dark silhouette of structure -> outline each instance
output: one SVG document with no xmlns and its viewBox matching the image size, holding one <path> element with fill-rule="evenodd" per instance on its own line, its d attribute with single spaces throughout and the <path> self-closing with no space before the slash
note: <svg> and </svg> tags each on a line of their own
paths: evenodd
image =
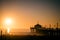
<svg viewBox="0 0 60 40">
<path fill-rule="evenodd" d="M 57 24 L 57 28 L 56 29 L 52 28 L 51 27 L 51 23 L 50 26 L 49 24 L 50 28 L 43 28 L 42 25 L 38 24 L 34 25 L 34 27 L 30 27 L 31 32 L 41 33 L 46 35 L 53 36 L 60 35 L 60 29 L 58 27 L 58 22 Z"/>
<path fill-rule="evenodd" d="M 1 37 L 2 35 L 2 29 L 1 31 Z"/>
<path fill-rule="evenodd" d="M 2 30 L 0 30 L 0 39 L 2 39 Z"/>
<path fill-rule="evenodd" d="M 31 30 L 31 32 L 40 32 L 38 30 L 42 28 L 43 27 L 39 24 L 35 24 L 37 25 L 33 25 L 35 26 L 30 28 Z"/>
<path fill-rule="evenodd" d="M 2 30 L 0 30 L 0 36 L 2 36 Z"/>
</svg>

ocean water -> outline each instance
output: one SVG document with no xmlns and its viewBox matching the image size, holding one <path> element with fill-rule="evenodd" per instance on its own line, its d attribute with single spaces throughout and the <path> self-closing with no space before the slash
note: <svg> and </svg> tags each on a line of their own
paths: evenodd
<svg viewBox="0 0 60 40">
<path fill-rule="evenodd" d="M 19 35 L 23 36 L 26 35 L 24 36 L 29 35 L 33 36 L 34 35 L 39 36 L 43 36 L 43 34 L 39 33 L 32 32 L 34 33 L 30 32 L 19 32 L 15 33 L 17 32 L 13 32 L 9 35 Z"/>
</svg>

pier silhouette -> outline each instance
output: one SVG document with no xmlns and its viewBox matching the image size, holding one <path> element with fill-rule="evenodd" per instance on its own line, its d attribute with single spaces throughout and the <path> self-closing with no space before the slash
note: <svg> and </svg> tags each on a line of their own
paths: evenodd
<svg viewBox="0 0 60 40">
<path fill-rule="evenodd" d="M 54 30 L 54 28 L 45 28 L 41 26 L 43 25 L 37 24 L 33 26 L 35 27 L 30 27 L 31 32 L 34 33 L 40 33 L 50 36 L 60 36 L 60 28 L 58 28 L 58 24 L 57 22 L 57 26 Z M 50 25 L 49 25 L 50 27 L 52 26 Z"/>
</svg>

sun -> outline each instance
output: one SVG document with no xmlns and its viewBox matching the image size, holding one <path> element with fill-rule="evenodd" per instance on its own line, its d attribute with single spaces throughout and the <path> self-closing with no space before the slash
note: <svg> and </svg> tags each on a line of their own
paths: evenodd
<svg viewBox="0 0 60 40">
<path fill-rule="evenodd" d="M 6 21 L 5 22 L 7 33 L 10 33 L 10 28 L 12 24 L 12 19 L 8 18 L 4 20 Z"/>
<path fill-rule="evenodd" d="M 9 25 L 12 23 L 12 20 L 8 18 L 8 19 L 5 20 L 5 22 L 8 26 Z"/>
</svg>

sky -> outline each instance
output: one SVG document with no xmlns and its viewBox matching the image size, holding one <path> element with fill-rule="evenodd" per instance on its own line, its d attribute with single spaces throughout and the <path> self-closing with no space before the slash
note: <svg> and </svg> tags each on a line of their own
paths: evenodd
<svg viewBox="0 0 60 40">
<path fill-rule="evenodd" d="M 2 0 L 4 1 L 0 1 L 0 10 L 1 8 L 0 13 L 0 17 L 1 21 L 0 19 L 0 25 L 2 29 L 6 29 L 7 27 L 11 28 L 9 29 L 13 31 L 11 32 L 28 32 L 30 28 L 31 27 L 32 27 L 39 22 L 39 24 L 41 24 L 44 28 L 46 24 L 48 28 L 50 23 L 51 24 L 53 28 L 55 24 L 56 26 L 56 24 L 58 20 L 60 26 L 60 10 L 59 12 L 60 5 L 58 0 L 49 0 L 51 1 L 45 0 L 19 0 L 21 1 L 17 0 L 12 0 L 14 1 L 10 0 Z M 5 19 L 6 20 L 7 19 L 11 19 L 12 20 L 10 25 L 6 25 Z M 23 30 L 22 31 L 22 29 L 23 29 Z M 26 30 L 25 31 L 25 29 L 26 29 Z"/>
</svg>

